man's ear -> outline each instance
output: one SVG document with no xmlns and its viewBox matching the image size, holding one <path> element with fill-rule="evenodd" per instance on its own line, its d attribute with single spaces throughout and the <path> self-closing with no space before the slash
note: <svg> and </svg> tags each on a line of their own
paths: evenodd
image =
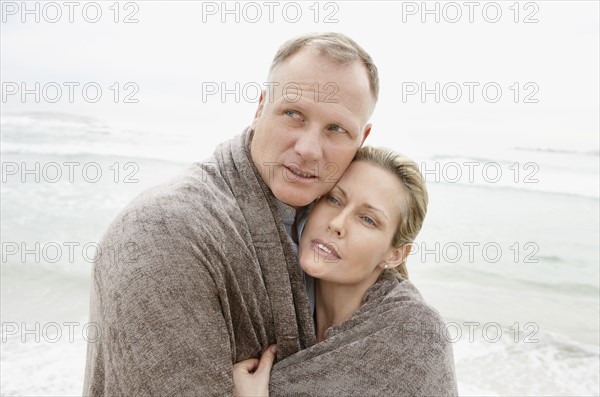
<svg viewBox="0 0 600 397">
<path fill-rule="evenodd" d="M 381 263 L 382 267 L 389 268 L 394 268 L 398 266 L 402 263 L 405 262 L 412 248 L 412 244 L 406 244 L 397 248 L 393 248 L 387 258 Z"/>
<path fill-rule="evenodd" d="M 362 146 L 369 135 L 370 134 L 372 125 L 370 123 L 366 125 L 363 138 L 360 146 L 362 147 Z"/>
<path fill-rule="evenodd" d="M 264 108 L 266 97 L 266 91 L 262 89 L 258 105 L 252 124 L 252 128 L 254 131 L 257 122 L 260 117 L 262 114 Z"/>
</svg>

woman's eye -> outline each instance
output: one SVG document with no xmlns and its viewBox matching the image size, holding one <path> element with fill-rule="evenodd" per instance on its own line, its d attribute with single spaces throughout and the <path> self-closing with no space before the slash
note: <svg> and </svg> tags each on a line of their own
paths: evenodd
<svg viewBox="0 0 600 397">
<path fill-rule="evenodd" d="M 337 205 L 340 203 L 338 198 L 332 195 L 330 195 L 327 200 L 331 203 Z"/>
<path fill-rule="evenodd" d="M 365 215 L 366 216 L 362 216 L 363 220 L 368 224 L 373 226 L 377 225 L 376 224 L 373 218 L 370 217 Z"/>
</svg>

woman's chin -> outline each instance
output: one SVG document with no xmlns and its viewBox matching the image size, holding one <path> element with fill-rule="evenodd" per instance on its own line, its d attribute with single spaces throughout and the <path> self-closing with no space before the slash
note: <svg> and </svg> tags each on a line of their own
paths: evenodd
<svg viewBox="0 0 600 397">
<path fill-rule="evenodd" d="M 319 275 L 322 275 L 323 271 L 322 264 L 317 262 L 316 264 L 312 258 L 310 260 L 306 260 L 304 261 L 300 260 L 300 266 L 305 273 L 314 278 L 320 278 Z"/>
</svg>

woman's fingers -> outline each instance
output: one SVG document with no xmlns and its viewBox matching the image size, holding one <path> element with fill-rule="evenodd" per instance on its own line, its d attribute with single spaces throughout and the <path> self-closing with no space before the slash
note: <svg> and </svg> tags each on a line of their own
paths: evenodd
<svg viewBox="0 0 600 397">
<path fill-rule="evenodd" d="M 241 361 L 233 365 L 233 371 L 236 372 L 250 373 L 251 374 L 257 372 L 266 373 L 270 373 L 273 364 L 276 356 L 276 345 L 271 345 L 265 350 L 261 356 L 260 360 L 256 358 L 253 358 Z"/>
<path fill-rule="evenodd" d="M 251 373 L 255 371 L 259 365 L 259 359 L 255 358 L 251 358 L 243 361 L 241 361 L 233 365 L 233 371 L 236 372 L 240 372 Z"/>
<path fill-rule="evenodd" d="M 233 365 L 233 375 L 235 396 L 269 396 L 269 381 L 271 368 L 275 359 L 276 349 L 276 345 L 271 345 L 261 355 L 260 360 L 255 358 L 242 361 Z"/>
<path fill-rule="evenodd" d="M 258 369 L 257 367 L 256 372 L 270 374 L 271 369 L 275 360 L 276 354 L 276 345 L 271 345 L 264 351 L 262 355 L 258 364 Z"/>
</svg>

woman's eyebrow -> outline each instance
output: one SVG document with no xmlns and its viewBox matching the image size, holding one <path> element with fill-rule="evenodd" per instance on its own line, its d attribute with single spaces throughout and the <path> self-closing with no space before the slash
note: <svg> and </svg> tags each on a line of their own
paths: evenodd
<svg viewBox="0 0 600 397">
<path fill-rule="evenodd" d="M 338 185 L 340 184 L 336 184 L 332 190 L 337 188 L 341 192 L 344 197 L 347 197 L 347 195 L 345 191 Z"/>
<path fill-rule="evenodd" d="M 385 213 L 385 212 L 375 207 L 368 203 L 364 203 L 363 206 L 367 208 L 371 209 L 380 213 L 387 219 L 389 219 Z"/>
<path fill-rule="evenodd" d="M 386 215 L 384 211 L 366 202 L 361 205 L 367 208 L 371 209 L 380 213 L 388 220 L 389 220 L 388 216 Z M 337 188 L 342 194 L 345 197 L 347 197 L 347 195 L 345 191 L 338 185 L 340 184 L 336 184 L 332 190 Z"/>
</svg>

